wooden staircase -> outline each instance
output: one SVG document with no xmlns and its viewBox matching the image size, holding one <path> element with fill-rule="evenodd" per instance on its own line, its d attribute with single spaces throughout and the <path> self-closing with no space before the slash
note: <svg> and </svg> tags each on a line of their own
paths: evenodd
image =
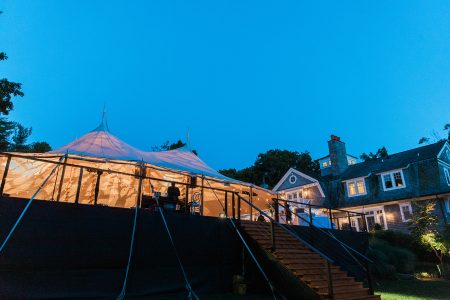
<svg viewBox="0 0 450 300">
<path fill-rule="evenodd" d="M 329 295 L 328 272 L 328 265 L 326 259 L 308 248 L 300 241 L 278 226 L 274 226 L 276 249 L 271 254 L 300 280 L 316 293 L 320 299 L 346 299 L 350 300 L 377 299 L 381 299 L 379 295 L 370 295 L 369 289 L 363 287 L 362 283 L 355 280 L 355 278 L 350 276 L 338 266 L 334 265 L 330 266 L 332 277 L 332 287 L 334 298 Z M 241 227 L 247 235 L 257 243 L 257 245 L 267 251 L 272 252 L 272 246 L 270 223 L 247 221 L 241 220 Z"/>
</svg>

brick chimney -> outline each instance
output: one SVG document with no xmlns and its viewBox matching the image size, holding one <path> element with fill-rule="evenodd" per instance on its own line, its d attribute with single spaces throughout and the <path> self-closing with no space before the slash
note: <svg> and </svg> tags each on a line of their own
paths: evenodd
<svg viewBox="0 0 450 300">
<path fill-rule="evenodd" d="M 348 168 L 348 164 L 346 148 L 345 143 L 341 141 L 340 137 L 335 135 L 331 135 L 331 139 L 328 141 L 328 145 L 330 157 L 332 173 L 335 177 L 341 174 Z"/>
</svg>

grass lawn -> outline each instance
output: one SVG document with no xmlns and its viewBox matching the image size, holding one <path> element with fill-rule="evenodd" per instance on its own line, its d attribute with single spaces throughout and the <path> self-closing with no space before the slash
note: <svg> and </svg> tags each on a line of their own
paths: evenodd
<svg viewBox="0 0 450 300">
<path fill-rule="evenodd" d="M 400 300 L 433 299 L 450 299 L 450 281 L 430 281 L 408 280 L 388 280 L 384 281 L 378 281 L 374 285 L 375 293 L 380 294 L 383 300 Z"/>
</svg>

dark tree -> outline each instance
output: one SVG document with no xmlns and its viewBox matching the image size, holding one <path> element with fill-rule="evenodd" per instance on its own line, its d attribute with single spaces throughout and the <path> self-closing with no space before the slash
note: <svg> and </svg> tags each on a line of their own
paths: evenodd
<svg viewBox="0 0 450 300">
<path fill-rule="evenodd" d="M 311 173 L 318 173 L 319 169 L 319 165 L 318 162 L 312 160 L 309 152 L 304 152 L 300 153 L 295 151 L 281 150 L 275 149 L 259 154 L 253 166 L 241 170 L 231 169 L 220 170 L 219 172 L 224 175 L 235 179 L 253 183 L 259 185 L 263 183 L 263 179 L 265 179 L 265 183 L 270 187 L 272 187 L 277 183 L 290 167 L 292 167 L 300 171 Z"/>
<path fill-rule="evenodd" d="M 9 121 L 4 117 L 0 117 L 0 151 L 9 151 L 11 147 L 10 138 L 12 134 L 13 134 L 16 127 L 16 123 L 11 121 Z"/>
<path fill-rule="evenodd" d="M 29 148 L 29 152 L 34 153 L 42 153 L 47 152 L 52 150 L 50 145 L 46 142 L 35 142 L 31 144 Z"/>
<path fill-rule="evenodd" d="M 363 153 L 360 157 L 362 160 L 367 161 L 379 158 L 386 158 L 388 157 L 388 153 L 387 149 L 383 146 L 383 147 L 378 149 L 375 153 L 370 152 L 369 154 Z"/>
<path fill-rule="evenodd" d="M 169 143 L 171 142 L 167 141 L 163 144 L 160 146 L 152 146 L 151 149 L 153 151 L 163 151 L 174 150 L 185 146 L 188 145 L 180 140 L 178 140 L 178 141 L 174 143 Z M 192 150 L 192 152 L 196 155 L 198 155 L 196 150 Z"/>
<path fill-rule="evenodd" d="M 32 132 L 32 128 L 27 128 L 22 125 L 18 123 L 16 123 L 16 125 L 12 139 L 13 142 L 11 146 L 11 151 L 22 152 L 29 152 L 30 147 L 31 146 L 27 145 L 27 141 Z"/>
<path fill-rule="evenodd" d="M 5 78 L 2 79 L 0 79 L 0 113 L 4 115 L 8 115 L 13 108 L 12 97 L 19 96 L 23 98 L 24 94 L 21 90 L 21 83 L 12 82 Z M 0 52 L 0 61 L 6 60 L 8 58 L 5 52 Z"/>
</svg>

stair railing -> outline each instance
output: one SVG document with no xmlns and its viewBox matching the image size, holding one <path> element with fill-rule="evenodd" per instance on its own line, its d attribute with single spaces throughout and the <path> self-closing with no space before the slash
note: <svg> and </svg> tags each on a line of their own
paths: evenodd
<svg viewBox="0 0 450 300">
<path fill-rule="evenodd" d="M 330 299 L 334 299 L 333 284 L 331 266 L 335 261 L 331 258 L 302 238 L 294 231 L 290 228 L 284 225 L 279 222 L 279 218 L 278 203 L 275 204 L 274 211 L 274 215 L 275 219 L 246 199 L 239 194 L 239 192 L 233 192 L 237 195 L 238 203 L 237 219 L 240 223 L 240 214 L 241 200 L 247 204 L 251 207 L 257 210 L 263 216 L 270 220 L 271 224 L 270 231 L 272 243 L 272 251 L 276 251 L 275 234 L 275 225 L 281 228 L 287 233 L 293 237 L 298 240 L 308 248 L 320 256 L 325 259 L 326 263 L 325 269 L 327 278 L 328 288 L 328 295 Z"/>
<path fill-rule="evenodd" d="M 296 215 L 296 216 L 309 224 L 309 226 L 320 231 L 333 240 L 339 244 L 349 255 L 364 271 L 367 278 L 367 282 L 369 287 L 370 294 L 373 295 L 374 293 L 372 279 L 370 269 L 370 264 L 373 264 L 373 261 L 369 258 L 352 247 L 341 241 L 332 234 L 331 232 L 323 230 L 323 229 L 314 225 L 312 220 L 311 209 L 310 210 L 309 221 L 300 215 L 295 211 L 294 211 L 289 207 L 288 209 L 285 205 L 279 204 L 279 201 L 288 201 L 281 199 L 272 199 L 277 206 L 282 206 L 285 210 L 287 209 Z M 361 258 L 365 262 L 362 262 L 353 255 L 355 254 Z M 311 233 L 312 236 L 312 230 Z"/>
</svg>

